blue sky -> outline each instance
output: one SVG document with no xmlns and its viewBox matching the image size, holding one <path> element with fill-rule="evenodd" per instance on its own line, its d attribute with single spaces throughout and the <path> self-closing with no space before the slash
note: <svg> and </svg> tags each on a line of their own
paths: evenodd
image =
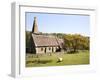
<svg viewBox="0 0 100 80">
<path fill-rule="evenodd" d="M 72 34 L 76 34 L 74 33 L 88 36 L 90 35 L 90 24 L 89 20 L 90 22 L 90 17 L 85 15 L 71 15 L 65 14 L 67 15 L 59 14 L 54 14 L 40 13 L 32 13 L 28 12 L 25 14 L 26 22 L 26 29 L 27 31 L 31 31 L 32 29 L 32 28 L 34 17 L 37 17 L 37 20 L 38 28 L 40 32 L 49 33 L 63 33 Z"/>
</svg>

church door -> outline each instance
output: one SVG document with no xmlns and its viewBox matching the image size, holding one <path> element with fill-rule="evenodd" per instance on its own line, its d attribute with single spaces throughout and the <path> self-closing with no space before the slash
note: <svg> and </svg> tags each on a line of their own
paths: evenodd
<svg viewBox="0 0 100 80">
<path fill-rule="evenodd" d="M 46 52 L 46 47 L 45 49 L 45 54 Z"/>
<path fill-rule="evenodd" d="M 52 52 L 54 52 L 53 46 L 52 48 Z"/>
</svg>

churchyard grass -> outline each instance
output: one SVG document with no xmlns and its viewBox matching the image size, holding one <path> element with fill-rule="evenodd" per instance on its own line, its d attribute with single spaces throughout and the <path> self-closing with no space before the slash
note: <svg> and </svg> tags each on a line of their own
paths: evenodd
<svg viewBox="0 0 100 80">
<path fill-rule="evenodd" d="M 84 50 L 86 51 L 80 51 L 76 53 L 69 53 L 69 54 L 65 52 L 66 53 L 60 53 L 62 52 L 58 53 L 54 53 L 48 54 L 49 53 L 40 55 L 31 54 L 27 54 L 26 57 L 26 67 L 35 67 L 50 66 L 57 66 L 72 65 L 78 65 L 89 64 L 89 61 L 90 55 L 88 50 Z M 63 59 L 60 63 L 58 60 L 58 59 L 59 57 Z"/>
</svg>

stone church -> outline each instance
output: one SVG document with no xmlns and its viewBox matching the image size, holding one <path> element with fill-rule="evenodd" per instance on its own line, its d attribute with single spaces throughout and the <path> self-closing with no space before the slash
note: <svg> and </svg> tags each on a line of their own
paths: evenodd
<svg viewBox="0 0 100 80">
<path fill-rule="evenodd" d="M 63 43 L 64 43 L 63 39 L 60 39 L 52 35 L 46 35 L 42 33 L 42 35 L 38 30 L 37 19 L 38 18 L 34 17 L 33 26 L 31 34 L 31 53 L 36 53 L 34 54 L 43 53 L 41 54 L 46 53 L 48 53 L 61 52 L 61 51 L 63 47 Z M 26 54 L 28 51 L 28 47 L 26 50 Z"/>
</svg>

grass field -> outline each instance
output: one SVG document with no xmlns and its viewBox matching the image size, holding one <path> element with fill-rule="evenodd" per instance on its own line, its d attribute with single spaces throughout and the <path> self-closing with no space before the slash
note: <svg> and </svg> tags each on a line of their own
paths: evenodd
<svg viewBox="0 0 100 80">
<path fill-rule="evenodd" d="M 37 56 L 34 54 L 27 54 L 26 57 L 26 67 L 35 67 L 39 66 L 37 67 L 46 66 L 56 66 L 71 65 L 76 65 L 89 64 L 89 55 L 90 57 L 89 51 L 80 51 L 80 52 L 72 54 L 62 53 L 52 53 L 52 55 L 45 54 L 43 55 Z M 62 62 L 58 62 L 58 57 L 60 57 L 64 60 Z"/>
</svg>

